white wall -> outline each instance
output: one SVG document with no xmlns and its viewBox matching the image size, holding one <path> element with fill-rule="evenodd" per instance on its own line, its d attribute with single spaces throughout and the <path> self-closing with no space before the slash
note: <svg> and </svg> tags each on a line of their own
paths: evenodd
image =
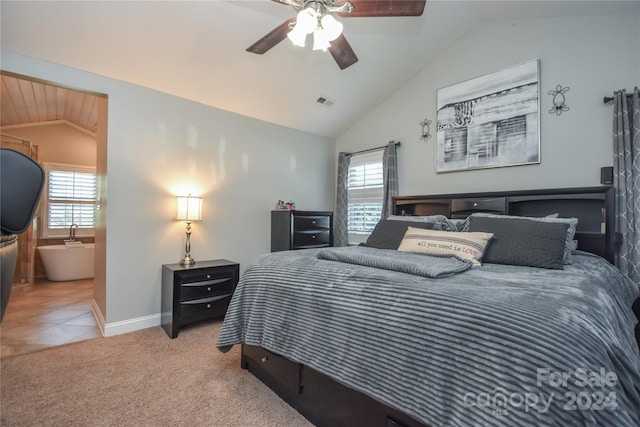
<svg viewBox="0 0 640 427">
<path fill-rule="evenodd" d="M 332 210 L 334 205 L 334 144 L 332 140 L 255 120 L 138 86 L 8 52 L 2 52 L 2 66 L 4 70 L 108 95 L 107 196 L 102 207 L 106 212 L 106 312 L 101 314 L 105 317 L 108 335 L 159 323 L 160 303 L 161 264 L 178 262 L 184 253 L 185 225 L 175 221 L 175 195 L 190 192 L 203 197 L 203 221 L 193 225 L 191 253 L 196 260 L 224 258 L 239 262 L 243 268 L 257 256 L 270 250 L 270 211 L 278 199 L 294 200 L 299 209 L 315 209 Z"/>
<path fill-rule="evenodd" d="M 7 134 L 20 137 L 31 141 L 34 146 L 37 146 L 38 152 L 38 160 L 41 162 L 47 162 L 96 167 L 96 138 L 90 134 L 78 129 L 74 126 L 62 121 L 51 124 L 46 124 L 34 126 L 26 126 L 3 128 L 2 131 Z"/>
<path fill-rule="evenodd" d="M 555 188 L 599 185 L 599 168 L 612 164 L 611 132 L 612 104 L 604 105 L 601 99 L 619 89 L 631 89 L 640 82 L 640 30 L 638 15 L 625 16 L 588 16 L 485 22 L 472 30 L 390 97 L 337 139 L 336 151 L 351 151 L 384 144 L 390 140 L 400 140 L 402 144 L 398 151 L 399 163 L 399 192 L 406 195 L 544 188 Z M 500 70 L 536 58 L 540 59 L 541 103 L 541 164 L 437 174 L 435 170 L 436 91 L 440 88 Z M 560 116 L 548 113 L 552 105 L 552 97 L 547 93 L 558 85 L 570 87 L 565 104 L 571 109 Z M 431 131 L 433 137 L 425 142 L 419 139 L 421 128 L 418 123 L 426 118 L 432 120 Z"/>
</svg>

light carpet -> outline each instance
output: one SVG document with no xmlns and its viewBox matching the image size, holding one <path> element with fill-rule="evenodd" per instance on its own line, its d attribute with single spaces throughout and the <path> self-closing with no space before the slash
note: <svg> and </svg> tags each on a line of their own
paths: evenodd
<svg viewBox="0 0 640 427">
<path fill-rule="evenodd" d="M 176 339 L 171 340 L 160 326 L 117 336 L 90 340 L 20 355 L 3 357 L 0 375 L 0 426 L 120 426 L 312 426 L 309 422 L 247 371 L 240 368 L 240 349 L 237 345 L 228 353 L 220 353 L 215 346 L 222 322 L 215 322 L 184 327 Z"/>
</svg>

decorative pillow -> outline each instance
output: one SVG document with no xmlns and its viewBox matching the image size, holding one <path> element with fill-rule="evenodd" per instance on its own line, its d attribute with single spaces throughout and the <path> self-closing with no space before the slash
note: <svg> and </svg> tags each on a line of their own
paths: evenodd
<svg viewBox="0 0 640 427">
<path fill-rule="evenodd" d="M 456 232 L 433 230 L 427 230 L 413 227 L 409 227 L 402 240 L 398 250 L 400 251 L 439 255 L 444 254 L 454 255 L 462 259 L 470 260 L 475 265 L 479 265 L 485 252 L 488 243 L 493 237 L 493 233 L 475 232 Z"/>
<path fill-rule="evenodd" d="M 432 222 L 416 222 L 395 220 L 385 219 L 381 219 L 376 225 L 373 231 L 367 239 L 362 245 L 363 246 L 371 247 L 381 249 L 390 249 L 397 250 L 409 226 L 424 229 L 435 229 L 442 223 Z"/>
<path fill-rule="evenodd" d="M 532 217 L 518 216 L 500 215 L 484 213 L 475 213 L 468 217 L 463 231 L 470 231 L 469 222 L 472 217 L 477 217 L 500 218 L 504 219 L 506 218 L 525 219 L 542 223 L 558 223 L 567 225 L 563 255 L 563 264 L 571 264 L 571 251 L 574 245 L 573 241 L 578 222 L 578 218 L 566 218 L 544 217 Z"/>
<path fill-rule="evenodd" d="M 521 217 L 488 216 L 470 215 L 469 220 L 469 232 L 490 232 L 495 235 L 495 239 L 485 253 L 484 262 L 502 264 L 538 267 L 550 269 L 563 269 L 563 262 L 566 236 L 569 225 L 566 223 L 542 221 Z"/>
</svg>

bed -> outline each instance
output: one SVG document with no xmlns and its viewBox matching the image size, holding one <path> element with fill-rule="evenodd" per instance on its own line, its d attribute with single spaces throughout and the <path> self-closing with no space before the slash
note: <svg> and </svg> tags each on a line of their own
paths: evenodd
<svg viewBox="0 0 640 427">
<path fill-rule="evenodd" d="M 611 265 L 615 251 L 612 188 L 600 187 L 513 192 L 396 197 L 394 201 L 396 217 L 381 221 L 366 246 L 289 251 L 263 255 L 245 270 L 231 302 L 216 346 L 222 351 L 241 343 L 241 366 L 254 374 L 317 426 L 376 426 L 565 425 L 640 426 L 640 356 L 633 330 L 637 322 L 631 307 L 638 296 L 638 287 Z M 466 256 L 482 245 L 475 240 L 455 256 L 430 250 L 462 249 L 470 238 L 486 240 L 480 255 Z M 519 247 L 519 232 L 527 237 L 526 251 Z"/>
</svg>

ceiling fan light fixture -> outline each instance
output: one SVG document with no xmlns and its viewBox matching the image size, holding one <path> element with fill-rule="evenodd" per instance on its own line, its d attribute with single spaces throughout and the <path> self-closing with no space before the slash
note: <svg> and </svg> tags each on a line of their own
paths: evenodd
<svg viewBox="0 0 640 427">
<path fill-rule="evenodd" d="M 312 8 L 306 8 L 301 11 L 297 14 L 296 23 L 294 30 L 302 31 L 307 34 L 313 33 L 316 30 L 318 22 L 318 16 L 316 11 Z"/>
<path fill-rule="evenodd" d="M 330 42 L 327 38 L 325 31 L 321 29 L 319 29 L 314 32 L 314 41 L 313 50 L 321 50 L 325 51 L 331 46 Z"/>
<path fill-rule="evenodd" d="M 306 35 L 312 33 L 316 30 L 318 20 L 316 11 L 310 7 L 302 10 L 297 14 L 296 23 L 292 30 L 287 35 L 294 45 L 304 47 L 306 42 Z"/>
<path fill-rule="evenodd" d="M 287 37 L 291 40 L 293 44 L 297 46 L 304 47 L 305 45 L 307 34 L 306 32 L 297 30 L 295 28 L 287 34 Z"/>
<path fill-rule="evenodd" d="M 324 15 L 321 20 L 322 31 L 327 41 L 332 41 L 339 37 L 343 30 L 343 24 L 337 20 L 331 15 Z"/>
</svg>

